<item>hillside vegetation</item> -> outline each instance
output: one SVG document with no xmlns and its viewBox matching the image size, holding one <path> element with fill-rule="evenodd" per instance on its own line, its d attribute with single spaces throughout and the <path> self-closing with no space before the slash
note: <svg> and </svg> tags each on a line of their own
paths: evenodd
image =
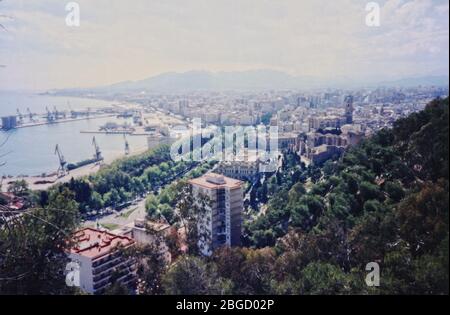
<svg viewBox="0 0 450 315">
<path fill-rule="evenodd" d="M 321 167 L 310 169 L 298 176 L 298 170 L 285 170 L 290 180 L 283 180 L 284 174 L 277 174 L 274 181 L 280 178 L 281 189 L 271 196 L 266 213 L 246 226 L 245 237 L 247 248 L 224 249 L 219 251 L 210 259 L 200 261 L 194 258 L 189 264 L 185 261 L 168 271 L 169 289 L 177 287 L 177 275 L 184 275 L 196 265 L 196 270 L 204 270 L 206 282 L 195 281 L 182 293 L 205 293 L 218 292 L 217 284 L 221 284 L 221 292 L 260 294 L 272 293 L 287 294 L 448 294 L 449 250 L 448 185 L 448 99 L 432 101 L 424 110 L 397 121 L 391 130 L 382 130 L 359 145 L 348 150 L 340 160 L 327 162 Z M 380 287 L 368 287 L 365 282 L 366 275 L 365 266 L 371 262 L 379 263 L 381 272 Z M 206 283 L 216 283 L 212 288 L 207 288 Z"/>
</svg>

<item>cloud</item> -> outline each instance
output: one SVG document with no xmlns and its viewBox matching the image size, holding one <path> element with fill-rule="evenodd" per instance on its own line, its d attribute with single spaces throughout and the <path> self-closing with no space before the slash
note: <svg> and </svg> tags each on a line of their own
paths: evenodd
<svg viewBox="0 0 450 315">
<path fill-rule="evenodd" d="M 72 29 L 65 25 L 65 2 L 54 0 L 27 1 L 5 0 L 0 5 L 0 11 L 14 18 L 3 22 L 10 32 L 0 34 L 0 63 L 9 66 L 0 70 L 0 86 L 44 88 L 99 85 L 125 80 L 134 80 L 167 71 L 183 71 L 198 69 L 218 71 L 266 68 L 282 70 L 290 73 L 325 77 L 344 76 L 357 80 L 375 77 L 385 79 L 413 75 L 448 73 L 448 1 L 400 0 L 379 1 L 381 8 L 381 26 L 373 28 L 365 26 L 365 0 L 310 0 L 306 1 L 290 0 L 135 0 L 131 2 L 116 0 L 78 0 L 81 10 L 81 27 Z"/>
</svg>

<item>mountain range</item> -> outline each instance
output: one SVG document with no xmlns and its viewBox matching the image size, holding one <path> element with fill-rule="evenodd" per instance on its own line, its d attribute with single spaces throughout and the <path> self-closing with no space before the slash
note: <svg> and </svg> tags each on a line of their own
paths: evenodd
<svg viewBox="0 0 450 315">
<path fill-rule="evenodd" d="M 363 82 L 344 77 L 334 77 L 326 80 L 315 77 L 307 76 L 294 76 L 281 71 L 269 70 L 248 70 L 250 71 L 228 72 L 190 71 L 181 73 L 173 72 L 168 72 L 137 81 L 125 81 L 105 86 L 89 88 L 84 88 L 66 89 L 54 91 L 58 94 L 90 93 L 97 94 L 110 94 L 136 92 L 181 92 L 198 91 L 221 90 L 265 90 L 270 89 L 274 90 L 293 89 L 328 88 L 346 88 L 378 86 L 390 87 L 437 86 L 448 86 L 449 82 L 449 76 L 426 76 L 405 78 L 393 81 L 381 81 Z"/>
</svg>

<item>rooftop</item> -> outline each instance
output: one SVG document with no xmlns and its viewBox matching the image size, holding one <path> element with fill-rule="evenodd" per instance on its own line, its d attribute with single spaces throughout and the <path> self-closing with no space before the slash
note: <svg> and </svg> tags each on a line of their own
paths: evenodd
<svg viewBox="0 0 450 315">
<path fill-rule="evenodd" d="M 152 230 L 156 232 L 159 232 L 167 229 L 171 227 L 169 224 L 160 222 L 152 221 L 144 219 L 136 219 L 134 222 L 134 228 L 144 229 L 144 231 L 147 227 Z"/>
<path fill-rule="evenodd" d="M 78 254 L 89 258 L 94 259 L 99 258 L 108 254 L 115 248 L 118 246 L 122 246 L 127 247 L 134 243 L 133 239 L 125 236 L 121 236 L 105 231 L 95 229 L 91 228 L 85 228 L 78 231 L 74 234 L 73 239 L 75 245 L 71 248 L 70 253 Z"/>
<path fill-rule="evenodd" d="M 227 177 L 220 174 L 212 173 L 209 173 L 197 178 L 189 180 L 189 184 L 200 186 L 204 188 L 213 189 L 225 188 L 226 187 L 232 189 L 241 187 L 243 183 L 242 181 Z"/>
</svg>

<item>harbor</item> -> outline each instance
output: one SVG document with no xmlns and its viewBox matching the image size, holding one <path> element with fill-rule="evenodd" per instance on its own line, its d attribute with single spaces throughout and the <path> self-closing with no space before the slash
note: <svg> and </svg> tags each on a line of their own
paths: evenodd
<svg viewBox="0 0 450 315">
<path fill-rule="evenodd" d="M 45 125 L 64 123 L 72 122 L 76 121 L 94 119 L 112 117 L 123 117 L 123 110 L 115 110 L 112 108 L 104 108 L 93 110 L 89 108 L 86 110 L 81 110 L 59 111 L 56 107 L 51 111 L 46 107 L 47 113 L 32 113 L 28 107 L 27 111 L 27 115 L 22 114 L 18 108 L 17 113 L 13 115 L 1 116 L 1 130 L 7 131 L 12 129 L 27 128 Z"/>
<path fill-rule="evenodd" d="M 94 154 L 92 140 L 94 136 L 98 145 L 101 149 L 105 164 L 124 156 L 149 149 L 148 134 L 153 132 L 145 131 L 144 127 L 154 131 L 160 127 L 180 122 L 169 116 L 151 109 L 146 109 L 139 105 L 130 103 L 67 97 L 59 97 L 43 95 L 16 95 L 0 94 L 0 117 L 7 117 L 14 116 L 16 121 L 14 128 L 0 129 L 0 175 L 3 179 L 3 184 L 15 178 L 31 177 L 30 182 L 55 182 L 54 174 L 59 166 L 58 157 L 55 153 L 55 146 L 58 145 L 66 160 L 68 165 L 77 165 L 84 161 L 93 159 Z M 82 133 L 82 131 L 91 131 L 98 132 L 104 127 L 110 125 L 128 125 L 136 130 L 133 136 L 129 134 L 104 132 L 98 133 Z M 96 171 L 96 167 L 91 167 L 71 170 L 69 174 L 88 173 Z M 132 116 L 142 112 L 142 124 Z M 46 112 L 46 108 L 52 108 L 51 115 Z M 18 112 L 22 114 L 21 118 Z"/>
<path fill-rule="evenodd" d="M 0 163 L 1 189 L 6 190 L 9 183 L 21 179 L 25 180 L 32 189 L 44 189 L 54 184 L 67 181 L 74 177 L 84 176 L 97 172 L 103 165 L 107 165 L 116 159 L 141 153 L 160 144 L 170 142 L 169 131 L 171 127 L 187 123 L 180 118 L 161 112 L 154 108 L 148 108 L 137 104 L 89 99 L 35 95 L 17 98 L 12 101 L 4 95 L 0 95 L 0 117 L 13 117 L 6 127 L 0 130 Z M 101 161 L 97 155 L 97 150 L 101 152 Z"/>
<path fill-rule="evenodd" d="M 10 129 L 26 128 L 33 127 L 50 124 L 66 123 L 71 122 L 89 119 L 96 119 L 101 118 L 112 117 L 115 115 L 109 114 L 100 114 L 92 116 L 88 117 L 76 118 L 61 119 L 56 121 L 50 122 L 46 121 L 34 122 L 25 123 L 18 125 L 15 127 Z"/>
<path fill-rule="evenodd" d="M 0 179 L 1 184 L 1 191 L 6 191 L 9 184 L 18 180 L 24 180 L 28 185 L 31 190 L 44 190 L 55 184 L 68 182 L 72 178 L 77 178 L 94 174 L 104 167 L 107 166 L 115 160 L 124 156 L 126 154 L 117 153 L 117 154 L 108 156 L 108 158 L 104 159 L 100 162 L 93 162 L 75 169 L 58 174 L 58 171 L 46 174 L 30 176 L 26 175 L 14 176 L 5 176 Z M 127 154 L 129 156 L 137 155 L 145 152 L 148 148 L 142 148 L 140 149 L 135 149 Z"/>
</svg>

